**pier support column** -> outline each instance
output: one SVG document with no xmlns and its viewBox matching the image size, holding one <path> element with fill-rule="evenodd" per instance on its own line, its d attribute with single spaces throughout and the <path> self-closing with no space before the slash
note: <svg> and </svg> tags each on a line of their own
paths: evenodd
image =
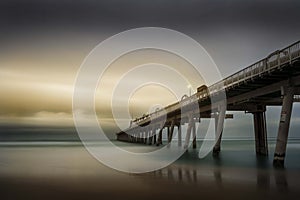
<svg viewBox="0 0 300 200">
<path fill-rule="evenodd" d="M 186 135 L 184 149 L 187 149 L 189 144 L 191 133 L 193 127 L 195 122 L 194 123 L 193 115 L 190 115 L 189 118 L 188 126 L 187 130 L 187 134 Z"/>
<path fill-rule="evenodd" d="M 136 132 L 134 136 L 135 138 L 135 143 L 138 143 L 138 133 Z"/>
<path fill-rule="evenodd" d="M 162 144 L 162 132 L 164 127 L 162 127 L 159 131 L 159 133 L 156 145 L 158 146 Z"/>
<path fill-rule="evenodd" d="M 139 143 L 143 143 L 144 141 L 144 133 L 142 129 L 139 134 Z"/>
<path fill-rule="evenodd" d="M 155 135 L 153 137 L 153 144 L 155 145 L 157 143 L 156 132 Z"/>
<path fill-rule="evenodd" d="M 225 108 L 221 107 L 217 110 L 220 111 L 216 114 L 215 115 L 215 145 L 213 149 L 213 156 L 217 156 L 221 150 L 221 142 L 223 131 L 224 123 L 226 112 Z"/>
<path fill-rule="evenodd" d="M 284 163 L 286 148 L 290 123 L 290 121 L 292 110 L 294 91 L 295 90 L 291 87 L 287 87 L 289 88 L 284 88 L 283 95 L 283 101 L 281 113 L 279 126 L 278 131 L 277 141 L 275 151 L 274 157 L 273 164 L 276 167 L 284 167 Z"/>
<path fill-rule="evenodd" d="M 179 124 L 178 127 L 178 146 L 181 147 L 182 145 L 182 135 L 181 128 L 181 124 Z"/>
<path fill-rule="evenodd" d="M 156 128 L 154 128 L 152 133 L 153 135 L 153 144 L 156 145 L 157 141 L 156 132 Z"/>
<path fill-rule="evenodd" d="M 151 128 L 153 129 L 149 129 L 149 143 L 147 144 L 152 145 L 153 138 L 155 134 L 155 128 Z M 154 138 L 154 142 L 155 144 L 155 140 Z"/>
<path fill-rule="evenodd" d="M 135 141 L 137 144 L 138 140 L 138 133 L 136 131 L 135 136 Z"/>
<path fill-rule="evenodd" d="M 140 143 L 144 143 L 145 133 L 144 127 L 141 131 L 140 136 L 140 141 L 141 139 Z"/>
<path fill-rule="evenodd" d="M 195 123 L 194 121 L 192 125 L 192 129 L 193 143 L 193 149 L 196 149 L 197 144 L 196 137 L 196 128 Z"/>
<path fill-rule="evenodd" d="M 138 135 L 138 142 L 141 143 L 142 143 L 143 137 L 143 132 L 141 130 Z"/>
<path fill-rule="evenodd" d="M 147 142 L 149 135 L 149 129 L 145 129 L 144 142 L 144 144 L 147 144 Z"/>
<path fill-rule="evenodd" d="M 152 143 L 153 137 L 153 133 L 150 129 L 149 131 L 149 137 L 148 144 L 151 145 Z"/>
<path fill-rule="evenodd" d="M 167 126 L 167 139 L 169 143 L 170 133 L 170 128 L 171 127 Z"/>
<path fill-rule="evenodd" d="M 256 150 L 256 154 L 259 155 L 268 155 L 268 150 L 267 135 L 266 122 L 265 111 L 261 112 L 255 112 L 251 114 L 253 114 L 254 124 L 255 138 Z"/>
<path fill-rule="evenodd" d="M 170 143 L 172 141 L 174 129 L 175 124 L 175 120 L 173 120 L 171 124 L 170 130 L 168 127 L 168 131 L 170 131 L 168 135 L 168 142 Z"/>
<path fill-rule="evenodd" d="M 133 138 L 132 131 L 129 136 L 129 142 L 133 142 Z"/>
</svg>

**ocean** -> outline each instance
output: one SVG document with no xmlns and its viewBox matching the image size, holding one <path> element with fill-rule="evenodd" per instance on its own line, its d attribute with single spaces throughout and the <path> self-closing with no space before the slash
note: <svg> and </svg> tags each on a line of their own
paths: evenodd
<svg viewBox="0 0 300 200">
<path fill-rule="evenodd" d="M 288 142 L 286 161 L 284 169 L 273 169 L 272 162 L 275 145 L 275 140 L 269 140 L 269 157 L 257 157 L 255 153 L 255 145 L 253 140 L 222 140 L 222 153 L 217 157 L 213 157 L 211 153 L 202 159 L 198 159 L 198 149 L 189 148 L 179 159 L 167 167 L 153 172 L 138 174 L 131 174 L 117 171 L 102 164 L 89 154 L 80 141 L 73 140 L 55 141 L 51 140 L 41 141 L 31 141 L 1 140 L 0 145 L 0 199 L 183 199 L 187 198 L 208 199 L 295 199 L 300 195 L 300 140 L 294 139 Z M 145 148 L 149 149 L 158 147 L 114 141 L 120 148 L 129 149 L 136 151 L 140 151 Z M 198 141 L 198 145 L 202 142 Z"/>
</svg>

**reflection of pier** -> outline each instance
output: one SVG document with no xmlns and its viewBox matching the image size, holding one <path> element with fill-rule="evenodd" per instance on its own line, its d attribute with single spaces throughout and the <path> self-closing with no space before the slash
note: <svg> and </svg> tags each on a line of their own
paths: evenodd
<svg viewBox="0 0 300 200">
<path fill-rule="evenodd" d="M 168 142 L 172 141 L 174 129 L 178 128 L 178 146 L 182 146 L 181 125 L 188 124 L 184 147 L 186 149 L 192 136 L 193 140 L 193 148 L 196 148 L 196 128 L 195 123 L 201 121 L 200 118 L 215 118 L 216 142 L 213 150 L 215 154 L 219 153 L 222 134 L 224 119 L 231 116 L 226 114 L 226 111 L 244 111 L 253 114 L 256 145 L 256 153 L 262 155 L 268 155 L 267 135 L 265 114 L 266 106 L 275 105 L 282 105 L 280 121 L 274 159 L 274 165 L 278 166 L 283 166 L 284 162 L 292 108 L 293 102 L 299 101 L 300 89 L 300 41 L 299 41 L 281 50 L 276 51 L 265 58 L 250 66 L 208 87 L 204 86 L 199 87 L 196 93 L 162 109 L 133 120 L 131 126 L 127 129 L 117 134 L 118 140 L 130 142 L 134 142 L 154 144 L 158 145 L 162 144 L 162 138 L 163 130 L 167 128 L 167 134 Z M 222 91 L 226 96 L 226 104 L 212 103 L 216 99 L 222 99 Z"/>
<path fill-rule="evenodd" d="M 285 170 L 278 169 L 273 171 L 268 168 L 264 168 L 260 162 L 266 162 L 265 158 L 264 161 L 260 160 L 257 161 L 257 168 L 240 168 L 237 170 L 233 168 L 228 168 L 221 166 L 216 165 L 212 167 L 198 166 L 189 165 L 181 164 L 173 164 L 165 168 L 149 173 L 149 175 L 160 178 L 165 178 L 170 180 L 173 182 L 177 182 L 196 185 L 194 184 L 213 184 L 220 188 L 225 187 L 229 183 L 248 183 L 249 185 L 256 186 L 257 190 L 265 192 L 273 188 L 281 192 L 288 191 L 289 186 L 287 176 Z"/>
</svg>

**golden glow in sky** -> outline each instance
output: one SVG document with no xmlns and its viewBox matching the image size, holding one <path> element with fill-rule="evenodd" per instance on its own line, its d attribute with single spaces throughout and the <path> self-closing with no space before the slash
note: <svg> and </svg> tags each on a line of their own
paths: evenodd
<svg viewBox="0 0 300 200">
<path fill-rule="evenodd" d="M 23 48 L 17 49 L 9 55 L 0 59 L 0 89 L 1 93 L 0 98 L 0 120 L 1 124 L 17 124 L 40 125 L 69 126 L 73 126 L 72 111 L 72 97 L 75 78 L 82 61 L 88 52 L 86 47 L 78 45 L 75 49 L 68 51 L 62 50 L 53 46 L 50 48 L 33 48 L 27 51 Z M 108 126 L 113 125 L 111 109 L 111 100 L 114 88 L 120 79 L 131 69 L 137 66 L 149 63 L 159 63 L 173 68 L 188 79 L 195 89 L 203 81 L 191 68 L 188 62 L 181 58 L 170 53 L 158 50 L 153 50 L 149 49 L 130 53 L 116 60 L 109 68 L 101 79 L 95 98 L 97 114 L 101 119 L 100 122 Z M 130 99 L 124 99 L 120 96 L 116 97 L 120 103 L 126 101 L 132 118 L 138 117 L 144 113 L 149 112 L 152 106 L 157 105 L 165 106 L 178 100 L 168 88 L 155 84 L 151 84 L 139 88 L 133 92 Z M 153 75 L 162 79 L 168 79 L 176 85 L 177 76 L 167 71 L 153 71 Z M 131 83 L 150 74 L 136 73 L 135 78 L 127 80 L 126 84 L 130 85 Z M 188 94 L 189 90 L 185 85 L 181 95 Z M 125 119 L 126 124 L 131 119 Z M 83 49 L 81 52 L 77 49 Z"/>
</svg>

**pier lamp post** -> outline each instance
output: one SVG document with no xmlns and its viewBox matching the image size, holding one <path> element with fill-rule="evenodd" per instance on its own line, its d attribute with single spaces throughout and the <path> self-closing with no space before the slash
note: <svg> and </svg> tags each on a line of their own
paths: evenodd
<svg viewBox="0 0 300 200">
<path fill-rule="evenodd" d="M 189 89 L 189 96 L 191 96 L 191 90 L 192 86 L 190 84 L 186 87 Z"/>
</svg>

